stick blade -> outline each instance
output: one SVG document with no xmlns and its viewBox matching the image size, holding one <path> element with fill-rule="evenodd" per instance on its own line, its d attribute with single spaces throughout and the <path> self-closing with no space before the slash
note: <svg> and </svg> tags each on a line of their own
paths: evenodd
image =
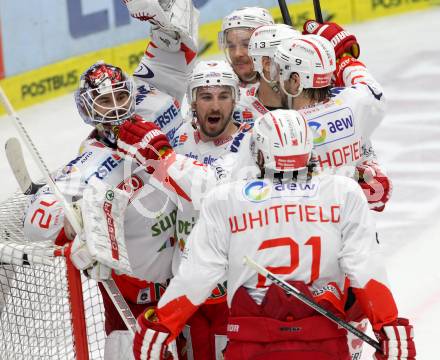
<svg viewBox="0 0 440 360">
<path fill-rule="evenodd" d="M 28 172 L 25 164 L 21 145 L 18 139 L 14 137 L 7 139 L 5 146 L 5 150 L 7 159 L 9 164 L 20 187 L 21 191 L 25 194 L 29 194 L 32 188 L 32 182 Z"/>
</svg>

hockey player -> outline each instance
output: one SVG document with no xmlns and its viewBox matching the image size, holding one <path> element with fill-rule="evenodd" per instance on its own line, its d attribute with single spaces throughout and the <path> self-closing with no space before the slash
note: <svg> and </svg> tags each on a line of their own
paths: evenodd
<svg viewBox="0 0 440 360">
<path fill-rule="evenodd" d="M 335 49 L 338 56 L 335 63 L 333 47 L 325 39 L 324 35 L 343 31 L 337 24 L 327 26 L 327 32 L 320 32 L 321 36 L 313 35 L 302 36 L 297 39 L 283 41 L 274 50 L 272 46 L 273 61 L 266 58 L 271 56 L 270 48 L 264 54 L 255 47 L 250 47 L 250 52 L 256 67 L 262 74 L 260 82 L 266 88 L 279 79 L 280 92 L 260 92 L 251 88 L 241 96 L 241 104 L 248 108 L 257 106 L 257 111 L 263 114 L 270 109 L 272 104 L 282 102 L 284 107 L 299 110 L 305 117 L 314 133 L 314 145 L 321 167 L 358 179 L 366 195 L 373 210 L 382 211 L 391 194 L 391 182 L 379 167 L 369 138 L 384 116 L 385 100 L 380 86 L 367 70 L 365 66 L 352 55 L 340 51 L 346 46 L 350 48 L 359 49 L 356 38 L 352 35 L 346 37 L 347 45 L 342 41 Z M 265 41 L 265 31 L 256 31 L 251 38 L 252 44 Z"/>
<path fill-rule="evenodd" d="M 238 124 L 232 119 L 232 114 L 239 95 L 238 85 L 239 81 L 230 65 L 224 61 L 200 61 L 196 66 L 189 80 L 188 89 L 188 98 L 191 104 L 195 122 L 185 121 L 177 131 L 175 137 L 171 142 L 174 152 L 185 156 L 194 164 L 212 165 L 219 157 L 229 153 L 237 154 L 244 148 L 245 152 L 249 150 L 248 136 L 251 126 L 247 124 Z M 226 342 L 227 307 L 225 301 L 226 292 L 224 283 L 225 279 L 222 279 L 206 304 L 201 306 L 198 312 L 192 316 L 188 323 L 188 327 L 190 339 L 188 346 L 189 357 L 196 360 L 219 359 Z M 177 270 L 186 240 L 198 218 L 198 197 L 206 186 L 204 177 L 194 178 L 188 175 L 187 180 L 192 182 L 192 191 L 187 193 L 193 198 L 189 202 L 183 197 L 178 197 L 171 195 L 173 201 L 179 204 L 176 221 L 176 233 L 179 246 L 173 264 L 173 269 Z M 121 131 L 121 138 L 118 142 L 124 141 L 126 150 L 132 145 L 137 143 L 143 135 L 142 128 L 145 124 L 132 123 L 125 126 Z M 200 189 L 195 190 L 199 183 Z"/>
<path fill-rule="evenodd" d="M 186 89 L 186 79 L 192 67 L 196 51 L 197 36 L 181 24 L 194 21 L 184 8 L 175 8 L 183 4 L 193 4 L 189 1 L 176 1 L 172 8 L 162 9 L 158 1 L 126 1 L 132 16 L 152 22 L 151 35 L 152 40 L 135 74 L 136 84 L 119 68 L 98 61 L 82 75 L 80 87 L 75 95 L 79 113 L 85 122 L 93 126 L 94 130 L 81 146 L 79 155 L 57 174 L 56 182 L 67 199 L 75 200 L 81 197 L 91 179 L 96 179 L 124 190 L 131 196 L 125 219 L 125 236 L 129 258 L 134 276 L 111 274 L 135 315 L 149 304 L 155 304 L 166 286 L 171 276 L 171 263 L 174 250 L 174 227 L 176 216 L 175 205 L 170 202 L 167 195 L 148 186 L 149 175 L 143 170 L 135 171 L 116 153 L 116 141 L 120 126 L 127 121 L 143 121 L 135 111 L 135 95 L 139 112 L 153 121 L 170 136 L 174 134 L 173 127 L 177 127 L 179 114 L 179 103 Z M 36 239 L 55 239 L 60 243 L 73 239 L 75 235 L 68 223 L 64 222 L 63 208 L 46 186 L 31 201 L 25 221 L 25 234 Z M 106 358 L 120 358 L 127 351 L 119 346 L 128 335 L 119 331 L 127 329 L 104 291 L 105 329 L 109 336 L 106 341 Z M 80 264 L 83 247 L 81 242 L 78 251 L 72 251 L 72 261 L 86 270 L 89 275 L 96 279 L 104 279 L 110 275 L 109 269 L 98 262 L 93 261 L 87 266 Z M 177 86 L 169 80 L 180 80 L 183 85 Z"/>
<path fill-rule="evenodd" d="M 280 89 L 278 80 L 275 75 L 270 73 L 270 65 L 276 49 L 281 43 L 284 40 L 294 39 L 299 37 L 301 33 L 289 26 L 282 24 L 273 24 L 271 25 L 265 25 L 258 28 L 252 33 L 249 43 L 248 53 L 252 60 L 256 72 L 259 79 L 257 83 L 253 84 L 243 91 L 240 100 L 240 106 L 252 112 L 254 120 L 270 110 L 284 108 L 283 99 L 280 93 Z"/>
<path fill-rule="evenodd" d="M 345 297 L 343 291 L 346 275 L 350 280 L 363 311 L 370 320 L 383 352 L 375 352 L 375 359 L 415 359 L 415 347 L 412 327 L 407 319 L 397 318 L 397 309 L 387 283 L 385 272 L 378 257 L 378 245 L 375 240 L 374 223 L 361 189 L 351 178 L 325 174 L 314 174 L 308 170 L 313 140 L 311 131 L 302 115 L 295 111 L 276 110 L 257 120 L 252 133 L 253 155 L 261 170 L 261 177 L 246 181 L 232 182 L 213 189 L 204 200 L 199 221 L 190 235 L 181 265 L 155 310 L 147 309 L 139 318 L 133 346 L 136 359 L 165 359 L 167 355 L 167 344 L 176 337 L 187 320 L 208 297 L 213 286 L 224 276 L 228 277 L 228 303 L 230 310 L 228 325 L 229 340 L 224 359 L 282 359 L 313 360 L 349 359 L 346 331 L 278 288 L 243 264 L 243 256 L 249 256 L 284 279 L 290 281 L 305 294 L 343 318 Z"/>
<path fill-rule="evenodd" d="M 223 19 L 221 30 L 218 36 L 219 44 L 219 48 L 224 51 L 226 58 L 241 81 L 240 88 L 245 88 L 259 81 L 251 59 L 248 55 L 248 50 L 249 40 L 254 29 L 263 25 L 274 24 L 273 18 L 266 9 L 257 7 L 243 7 L 232 12 Z"/>
<path fill-rule="evenodd" d="M 81 86 L 76 93 L 76 97 L 79 113 L 87 123 L 93 125 L 95 129 L 81 145 L 79 154 L 54 176 L 56 183 L 65 197 L 70 201 L 80 200 L 91 179 L 97 179 L 129 193 L 130 203 L 126 210 L 124 223 L 127 252 L 134 276 L 111 274 L 135 315 L 140 313 L 147 305 L 155 304 L 166 287 L 171 275 L 171 263 L 174 250 L 174 235 L 175 207 L 161 191 L 148 187 L 148 174 L 143 170 L 124 175 L 124 161 L 117 153 L 114 145 L 119 127 L 122 123 L 138 117 L 135 113 L 135 86 L 131 79 L 118 68 L 104 63 L 96 63 L 81 76 Z M 24 223 L 24 232 L 27 237 L 37 240 L 55 239 L 56 243 L 62 245 L 76 236 L 64 216 L 63 207 L 46 185 L 31 200 Z M 112 354 L 117 358 L 125 349 L 118 349 L 118 343 L 124 336 L 120 331 L 127 329 L 105 291 L 101 291 L 105 310 L 105 330 L 109 337 L 106 341 L 106 360 Z M 72 250 L 71 260 L 76 266 L 86 271 L 89 276 L 97 280 L 107 279 L 110 275 L 109 268 L 93 261 L 88 264 L 82 262 L 83 241 L 77 236 L 74 241 L 76 250 Z"/>
</svg>

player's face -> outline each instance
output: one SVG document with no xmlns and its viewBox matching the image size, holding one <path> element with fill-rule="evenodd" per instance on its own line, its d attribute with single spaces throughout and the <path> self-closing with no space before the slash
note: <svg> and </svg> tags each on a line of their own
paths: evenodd
<svg viewBox="0 0 440 360">
<path fill-rule="evenodd" d="M 109 122 L 116 121 L 127 114 L 131 104 L 130 100 L 130 93 L 124 89 L 119 90 L 115 91 L 104 94 L 97 95 L 93 101 L 93 110 L 101 116 L 102 116 L 105 122 Z"/>
<path fill-rule="evenodd" d="M 240 28 L 232 29 L 226 31 L 225 47 L 226 55 L 233 69 L 239 78 L 243 81 L 252 81 L 255 77 L 255 73 L 252 60 L 248 55 L 248 49 L 249 41 L 254 29 Z"/>
<path fill-rule="evenodd" d="M 197 121 L 200 131 L 205 135 L 209 137 L 214 138 L 222 134 L 225 130 L 231 120 L 235 102 L 232 89 L 228 86 L 212 86 L 210 87 L 202 87 L 197 89 L 197 95 L 193 107 L 196 113 Z"/>
</svg>

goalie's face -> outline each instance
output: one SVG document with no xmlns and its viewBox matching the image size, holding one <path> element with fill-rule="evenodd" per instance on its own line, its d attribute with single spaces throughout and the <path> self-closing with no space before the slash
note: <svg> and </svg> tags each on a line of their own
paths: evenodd
<svg viewBox="0 0 440 360">
<path fill-rule="evenodd" d="M 256 79 L 256 72 L 255 72 L 252 59 L 248 56 L 248 47 L 250 38 L 253 32 L 253 29 L 245 28 L 235 28 L 227 30 L 225 37 L 225 54 L 234 71 L 240 79 L 245 82 L 250 82 Z"/>
<path fill-rule="evenodd" d="M 104 119 L 100 122 L 116 125 L 120 125 L 126 118 L 131 106 L 131 96 L 130 92 L 125 89 L 119 89 L 121 90 L 112 91 L 108 93 L 98 94 L 94 97 L 93 102 L 93 110 L 95 114 L 99 115 L 100 119 Z"/>
<path fill-rule="evenodd" d="M 229 86 L 212 86 L 208 87 L 201 87 L 196 89 L 196 99 L 192 105 L 194 111 L 197 119 L 197 123 L 202 134 L 213 139 L 223 134 L 230 123 L 232 123 L 232 115 L 235 104 L 234 96 L 232 88 Z"/>
</svg>

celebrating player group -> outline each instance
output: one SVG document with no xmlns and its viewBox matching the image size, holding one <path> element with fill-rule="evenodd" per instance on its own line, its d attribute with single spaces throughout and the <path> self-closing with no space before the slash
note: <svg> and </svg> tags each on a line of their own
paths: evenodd
<svg viewBox="0 0 440 360">
<path fill-rule="evenodd" d="M 99 60 L 84 72 L 74 96 L 80 117 L 93 128 L 70 162 L 55 175 L 55 182 L 68 201 L 74 204 L 83 225 L 81 232 L 75 231 L 65 215 L 62 204 L 47 185 L 29 198 L 23 227 L 27 238 L 50 240 L 71 246 L 70 257 L 75 266 L 97 282 L 113 278 L 137 319 L 136 334 L 129 332 L 104 288 L 100 286 L 105 310 L 105 359 L 147 359 L 202 360 L 233 359 L 361 360 L 364 339 L 376 348 L 374 359 L 416 359 L 412 322 L 400 316 L 388 283 L 373 214 L 380 216 L 392 194 L 392 183 L 378 161 L 370 138 L 385 116 L 385 96 L 380 85 L 360 59 L 360 46 L 355 36 L 333 22 L 306 21 L 301 32 L 285 24 L 276 24 L 268 10 L 257 7 L 238 8 L 223 19 L 218 39 L 225 60 L 197 60 L 198 13 L 190 0 L 123 0 L 131 17 L 150 23 L 150 41 L 132 77 L 114 65 Z M 273 276 L 294 287 L 301 295 L 286 290 Z M 370 323 L 378 342 L 363 334 Z M 48 222 L 37 221 L 42 210 L 51 215 Z M 257 272 L 244 259 L 269 270 Z M 97 254 L 93 249 L 108 249 Z M 110 258 L 118 253 L 119 261 Z"/>
</svg>

